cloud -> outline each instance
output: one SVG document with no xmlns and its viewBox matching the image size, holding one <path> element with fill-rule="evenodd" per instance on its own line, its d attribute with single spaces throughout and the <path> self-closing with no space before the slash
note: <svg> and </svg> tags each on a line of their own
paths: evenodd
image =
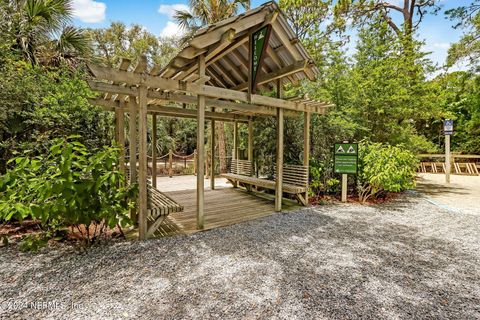
<svg viewBox="0 0 480 320">
<path fill-rule="evenodd" d="M 90 23 L 95 23 L 102 22 L 105 18 L 106 7 L 107 7 L 105 3 L 92 0 L 73 0 L 72 4 L 73 12 L 73 16 L 77 18 L 83 22 Z"/>
<path fill-rule="evenodd" d="M 164 37 L 180 36 L 182 35 L 184 31 L 181 29 L 179 25 L 171 21 L 167 21 L 167 23 L 160 33 L 161 36 Z"/>
<path fill-rule="evenodd" d="M 434 43 L 433 46 L 435 48 L 445 49 L 449 49 L 451 45 L 450 43 L 445 43 L 445 42 L 443 43 Z"/>
<path fill-rule="evenodd" d="M 178 4 L 165 5 L 161 4 L 158 10 L 159 13 L 162 14 L 166 15 L 171 19 L 173 18 L 176 11 L 190 11 L 188 6 L 184 4 L 180 3 L 176 3 Z"/>
</svg>

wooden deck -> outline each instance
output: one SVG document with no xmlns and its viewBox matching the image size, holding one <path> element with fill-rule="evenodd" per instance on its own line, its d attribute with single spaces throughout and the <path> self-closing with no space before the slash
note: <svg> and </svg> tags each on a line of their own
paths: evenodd
<svg viewBox="0 0 480 320">
<path fill-rule="evenodd" d="M 165 193 L 184 206 L 184 212 L 174 213 L 170 214 L 166 220 L 155 234 L 155 236 L 166 236 L 180 234 L 192 234 L 196 232 L 222 227 L 255 219 L 275 214 L 273 198 L 266 195 L 249 193 L 241 189 L 235 189 L 230 187 L 213 190 L 205 190 L 205 226 L 204 230 L 197 230 L 196 225 L 196 190 L 169 191 Z M 286 200 L 283 207 L 283 211 L 288 211 L 296 209 L 300 207 L 291 201 Z"/>
</svg>

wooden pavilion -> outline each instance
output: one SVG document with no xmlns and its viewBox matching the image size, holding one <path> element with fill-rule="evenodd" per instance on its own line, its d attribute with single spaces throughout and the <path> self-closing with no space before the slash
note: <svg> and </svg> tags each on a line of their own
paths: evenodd
<svg viewBox="0 0 480 320">
<path fill-rule="evenodd" d="M 149 187 L 147 180 L 147 113 L 152 115 L 153 132 L 152 139 L 156 144 L 156 117 L 161 116 L 193 118 L 197 120 L 197 159 L 196 220 L 198 229 L 204 229 L 204 196 L 205 128 L 206 120 L 211 121 L 211 144 L 214 149 L 215 120 L 234 122 L 234 159 L 237 153 L 237 123 L 248 123 L 248 160 L 253 161 L 253 117 L 274 116 L 277 122 L 276 177 L 274 184 L 275 194 L 275 211 L 282 211 L 283 177 L 283 144 L 284 118 L 304 113 L 304 154 L 303 159 L 308 182 L 309 130 L 311 113 L 323 113 L 329 104 L 300 97 L 285 99 L 283 95 L 284 85 L 291 83 L 296 84 L 305 79 L 314 81 L 319 72 L 308 53 L 295 36 L 285 17 L 275 2 L 269 2 L 259 7 L 199 30 L 190 41 L 167 66 L 148 68 L 146 58 L 141 59 L 136 66 L 131 66 L 129 60 L 124 59 L 116 69 L 90 64 L 89 69 L 94 78 L 88 81 L 91 89 L 103 93 L 102 97 L 92 102 L 116 113 L 116 135 L 121 147 L 125 142 L 124 114 L 129 112 L 130 158 L 130 168 L 137 168 L 136 148 L 138 140 L 138 173 L 139 197 L 137 205 L 139 232 L 141 240 L 151 234 L 147 226 Z M 152 185 L 156 187 L 156 147 L 153 151 Z M 137 182 L 137 170 L 130 170 L 130 183 Z M 276 92 L 276 98 L 262 95 L 257 92 Z M 214 170 L 211 170 L 211 185 L 214 189 Z M 209 164 L 214 168 L 214 151 Z M 125 170 L 124 161 L 120 161 L 121 170 Z M 185 105 L 194 105 L 196 109 L 188 109 Z M 171 102 L 181 104 L 172 107 Z"/>
</svg>

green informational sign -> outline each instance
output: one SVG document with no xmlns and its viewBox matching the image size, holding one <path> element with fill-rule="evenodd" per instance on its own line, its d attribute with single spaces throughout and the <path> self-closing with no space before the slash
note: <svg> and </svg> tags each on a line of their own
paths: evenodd
<svg viewBox="0 0 480 320">
<path fill-rule="evenodd" d="M 358 165 L 358 143 L 336 143 L 334 147 L 334 172 L 344 174 L 356 174 Z"/>
<path fill-rule="evenodd" d="M 263 27 L 252 34 L 251 45 L 252 45 L 251 52 L 252 56 L 251 59 L 252 63 L 251 70 L 252 73 L 251 78 L 252 92 L 254 91 L 256 84 L 256 80 L 259 68 L 262 62 L 265 50 L 268 43 L 268 39 L 270 34 L 270 25 L 266 25 L 268 26 Z"/>
</svg>

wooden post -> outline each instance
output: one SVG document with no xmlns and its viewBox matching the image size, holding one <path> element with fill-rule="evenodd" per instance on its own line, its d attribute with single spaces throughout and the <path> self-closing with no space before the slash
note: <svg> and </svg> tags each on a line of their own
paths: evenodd
<svg viewBox="0 0 480 320">
<path fill-rule="evenodd" d="M 252 117 L 250 117 L 248 123 L 248 160 L 250 161 L 251 167 L 251 174 L 253 177 L 254 173 L 253 160 L 254 155 L 253 146 L 253 122 Z"/>
<path fill-rule="evenodd" d="M 283 108 L 276 108 L 277 122 L 277 137 L 276 160 L 276 175 L 275 198 L 275 211 L 279 212 L 282 210 L 283 184 L 283 144 L 284 122 L 284 113 Z M 283 88 L 282 83 L 280 78 L 277 82 L 277 97 L 282 99 L 283 93 Z"/>
<path fill-rule="evenodd" d="M 309 179 L 309 168 L 310 146 L 310 113 L 305 111 L 304 116 L 304 136 L 303 165 L 307 167 L 307 190 L 305 194 L 305 198 L 307 204 L 308 203 L 308 199 Z"/>
<path fill-rule="evenodd" d="M 446 183 L 450 183 L 451 164 L 450 145 L 450 136 L 451 135 L 447 134 L 445 136 L 445 175 Z"/>
<path fill-rule="evenodd" d="M 209 153 L 210 152 L 206 151 L 205 162 L 205 178 L 208 179 L 209 179 L 210 176 L 209 171 L 210 162 L 209 158 L 210 159 Z"/>
<path fill-rule="evenodd" d="M 129 143 L 130 181 L 130 185 L 137 184 L 137 160 L 136 156 L 137 150 L 137 111 L 136 109 L 137 105 L 135 96 L 130 96 L 129 105 L 129 138 L 130 142 Z M 130 213 L 130 217 L 132 221 L 137 222 L 137 209 L 133 208 Z"/>
<path fill-rule="evenodd" d="M 116 118 L 117 138 L 117 142 L 120 149 L 119 156 L 119 171 L 124 174 L 125 174 L 125 121 L 124 115 L 125 109 L 125 103 L 123 100 L 120 104 L 120 106 L 116 111 Z"/>
<path fill-rule="evenodd" d="M 157 119 L 156 114 L 152 114 L 152 185 L 155 189 L 157 185 Z"/>
<path fill-rule="evenodd" d="M 194 153 L 194 175 L 198 174 L 197 173 L 197 151 L 195 148 Z"/>
<path fill-rule="evenodd" d="M 197 229 L 204 229 L 204 169 L 205 148 L 204 144 L 205 130 L 205 96 L 201 95 L 198 95 L 197 110 L 197 213 Z M 202 53 L 198 59 L 198 67 L 199 77 L 201 78 L 205 76 L 205 57 Z"/>
<path fill-rule="evenodd" d="M 146 238 L 147 226 L 147 87 L 141 85 L 139 88 L 139 180 L 139 201 L 138 205 L 139 209 L 138 216 L 139 236 L 142 241 Z"/>
<path fill-rule="evenodd" d="M 238 159 L 238 122 L 236 121 L 234 121 L 234 125 L 233 140 L 233 144 L 232 159 Z"/>
<path fill-rule="evenodd" d="M 173 176 L 173 150 L 169 149 L 169 177 L 172 178 Z"/>
<path fill-rule="evenodd" d="M 215 121 L 213 118 L 211 121 L 211 170 L 210 174 L 211 174 L 210 178 L 211 178 L 210 182 L 210 186 L 211 190 L 215 190 Z M 212 112 L 215 112 L 215 108 L 212 107 Z"/>
<path fill-rule="evenodd" d="M 342 184 L 341 197 L 341 201 L 343 202 L 347 202 L 347 197 L 348 179 L 348 175 L 346 174 L 342 174 Z"/>
</svg>

